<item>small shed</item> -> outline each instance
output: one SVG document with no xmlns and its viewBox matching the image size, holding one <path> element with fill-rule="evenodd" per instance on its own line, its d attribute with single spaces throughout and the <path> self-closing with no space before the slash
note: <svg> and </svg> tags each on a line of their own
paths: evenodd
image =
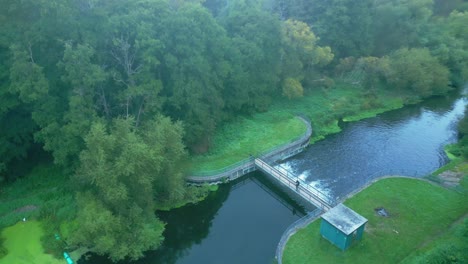
<svg viewBox="0 0 468 264">
<path fill-rule="evenodd" d="M 368 220 L 344 205 L 343 204 L 339 204 L 321 216 L 322 219 L 321 223 L 320 232 L 323 237 L 344 251 L 356 240 L 360 240 L 363 234 L 365 225 Z"/>
</svg>

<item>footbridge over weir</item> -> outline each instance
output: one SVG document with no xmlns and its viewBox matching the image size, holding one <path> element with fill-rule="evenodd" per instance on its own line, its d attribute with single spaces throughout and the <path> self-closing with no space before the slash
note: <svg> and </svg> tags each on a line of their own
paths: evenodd
<svg viewBox="0 0 468 264">
<path fill-rule="evenodd" d="M 326 195 L 315 188 L 311 186 L 297 177 L 291 175 L 288 171 L 274 167 L 270 165 L 266 162 L 259 158 L 255 158 L 254 163 L 257 168 L 263 172 L 271 176 L 278 181 L 284 186 L 296 193 L 305 200 L 323 211 L 327 211 L 334 206 L 334 202 Z"/>
</svg>

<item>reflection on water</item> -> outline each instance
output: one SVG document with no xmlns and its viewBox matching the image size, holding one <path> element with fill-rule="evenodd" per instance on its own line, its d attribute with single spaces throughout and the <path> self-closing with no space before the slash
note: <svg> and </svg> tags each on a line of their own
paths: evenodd
<svg viewBox="0 0 468 264">
<path fill-rule="evenodd" d="M 310 146 L 306 151 L 288 160 L 284 165 L 315 187 L 329 193 L 335 198 L 343 197 L 371 180 L 384 175 L 401 175 L 419 177 L 429 174 L 446 163 L 447 158 L 443 149 L 444 145 L 455 142 L 457 138 L 456 126 L 457 122 L 463 115 L 467 103 L 466 99 L 436 98 L 422 104 L 382 114 L 377 117 L 368 119 L 353 123 L 342 123 L 342 131 Z"/>
</svg>

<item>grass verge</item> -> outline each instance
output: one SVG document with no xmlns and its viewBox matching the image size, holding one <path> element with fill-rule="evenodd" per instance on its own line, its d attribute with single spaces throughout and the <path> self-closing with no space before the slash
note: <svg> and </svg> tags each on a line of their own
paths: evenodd
<svg viewBox="0 0 468 264">
<path fill-rule="evenodd" d="M 11 184 L 1 188 L 0 197 L 0 230 L 10 226 L 14 226 L 24 218 L 28 220 L 39 220 L 41 223 L 41 237 L 34 236 L 35 233 L 31 233 L 29 239 L 37 240 L 41 241 L 45 252 L 59 257 L 63 251 L 64 244 L 56 241 L 54 237 L 54 233 L 60 233 L 60 225 L 73 219 L 76 211 L 73 192 L 70 186 L 68 177 L 62 174 L 60 169 L 51 165 L 39 165 L 32 170 L 30 174 L 23 178 L 17 180 Z M 10 252 L 0 259 L 10 259 Z M 61 235 L 64 240 L 66 236 Z M 2 245 L 7 243 L 6 239 Z"/>
<path fill-rule="evenodd" d="M 33 169 L 29 175 L 23 178 L 18 179 L 14 183 L 1 188 L 0 197 L 0 229 L 14 224 L 24 218 L 45 218 L 54 216 L 63 219 L 69 218 L 73 216 L 75 211 L 73 197 L 68 178 L 62 174 L 60 170 L 52 165 L 39 165 Z"/>
<path fill-rule="evenodd" d="M 403 107 L 404 99 L 398 95 L 393 94 L 382 88 L 371 92 L 362 88 L 339 82 L 333 88 L 308 91 L 304 97 L 292 100 L 288 100 L 284 98 L 277 98 L 268 111 L 263 113 L 257 113 L 248 117 L 240 117 L 225 124 L 217 130 L 212 142 L 212 146 L 209 152 L 203 155 L 194 155 L 191 159 L 191 171 L 206 173 L 223 168 L 236 163 L 249 157 L 249 153 L 255 155 L 286 143 L 302 135 L 306 130 L 305 125 L 294 116 L 301 114 L 306 116 L 312 121 L 313 133 L 312 142 L 322 139 L 327 135 L 339 132 L 338 120 L 353 121 L 374 116 L 386 111 Z"/>
<path fill-rule="evenodd" d="M 1 234 L 4 240 L 4 247 L 8 253 L 7 255 L 0 259 L 0 264 L 46 264 L 63 264 L 65 260 L 58 259 L 51 255 L 44 252 L 40 238 L 44 235 L 44 231 L 38 221 L 27 221 L 25 222 L 19 222 L 11 227 L 5 228 Z"/>
<path fill-rule="evenodd" d="M 468 216 L 466 215 L 454 224 L 446 233 L 434 240 L 422 246 L 401 262 L 402 264 L 423 263 L 433 264 L 440 263 L 468 263 Z"/>
<path fill-rule="evenodd" d="M 362 240 L 355 244 L 345 252 L 340 250 L 321 237 L 319 232 L 320 220 L 314 222 L 291 237 L 287 244 L 284 252 L 283 263 L 398 263 L 404 259 L 423 244 L 431 240 L 436 236 L 446 231 L 452 223 L 468 212 L 468 205 L 466 192 L 459 192 L 441 187 L 428 182 L 415 179 L 403 178 L 388 178 L 378 181 L 345 202 L 345 204 L 369 220 Z M 389 213 L 391 217 L 385 218 L 377 215 L 373 209 L 383 206 Z"/>
</svg>

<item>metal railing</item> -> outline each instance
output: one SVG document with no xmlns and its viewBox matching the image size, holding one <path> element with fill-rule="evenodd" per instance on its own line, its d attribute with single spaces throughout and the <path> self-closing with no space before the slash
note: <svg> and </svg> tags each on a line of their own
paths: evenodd
<svg viewBox="0 0 468 264">
<path fill-rule="evenodd" d="M 220 169 L 205 171 L 195 172 L 191 173 L 191 176 L 195 176 L 200 177 L 217 175 L 234 169 L 235 168 L 241 167 L 241 166 L 246 164 L 252 161 L 254 159 L 251 157 L 245 159 Z"/>
<path fill-rule="evenodd" d="M 232 176 L 236 178 L 244 175 L 242 171 L 251 172 L 250 168 L 254 165 L 254 157 L 250 157 L 236 163 L 220 169 L 208 171 L 195 172 L 186 178 L 189 182 L 198 183 L 221 181 L 225 179 L 230 180 Z M 282 145 L 272 148 L 257 155 L 267 160 L 269 160 L 282 153 L 286 155 L 282 159 L 295 154 L 294 149 L 299 147 L 299 152 L 308 145 L 312 132 L 312 128 L 310 122 L 306 117 L 298 115 L 297 117 L 305 123 L 307 128 L 305 133 L 297 138 L 293 139 Z"/>
<path fill-rule="evenodd" d="M 268 163 L 258 158 L 255 161 L 255 165 L 268 174 L 276 178 L 281 182 L 292 190 L 294 190 L 302 197 L 316 206 L 324 210 L 328 210 L 334 205 L 335 201 L 333 200 L 327 195 L 323 193 L 319 190 L 307 184 L 307 183 L 296 177 L 296 179 L 288 176 L 288 174 L 276 168 L 271 166 Z"/>
<path fill-rule="evenodd" d="M 296 233 L 299 229 L 303 228 L 318 218 L 324 211 L 320 210 L 322 209 L 317 208 L 317 209 L 313 211 L 308 213 L 303 217 L 299 219 L 289 226 L 285 231 L 281 237 L 281 238 L 277 246 L 275 257 L 277 259 L 277 263 L 280 264 L 282 263 L 282 259 L 285 246 L 290 237 Z"/>
<path fill-rule="evenodd" d="M 331 207 L 332 207 L 337 204 L 337 199 L 335 199 L 331 198 L 328 194 L 324 193 L 320 190 L 312 186 L 307 182 L 301 179 L 293 173 L 290 172 L 290 171 L 283 167 L 279 164 L 276 163 L 272 166 L 280 166 L 281 169 L 276 169 L 282 172 L 287 177 L 292 180 L 297 181 L 300 183 L 298 188 L 311 195 L 313 195 L 319 198 L 325 202 L 325 203 Z"/>
</svg>

